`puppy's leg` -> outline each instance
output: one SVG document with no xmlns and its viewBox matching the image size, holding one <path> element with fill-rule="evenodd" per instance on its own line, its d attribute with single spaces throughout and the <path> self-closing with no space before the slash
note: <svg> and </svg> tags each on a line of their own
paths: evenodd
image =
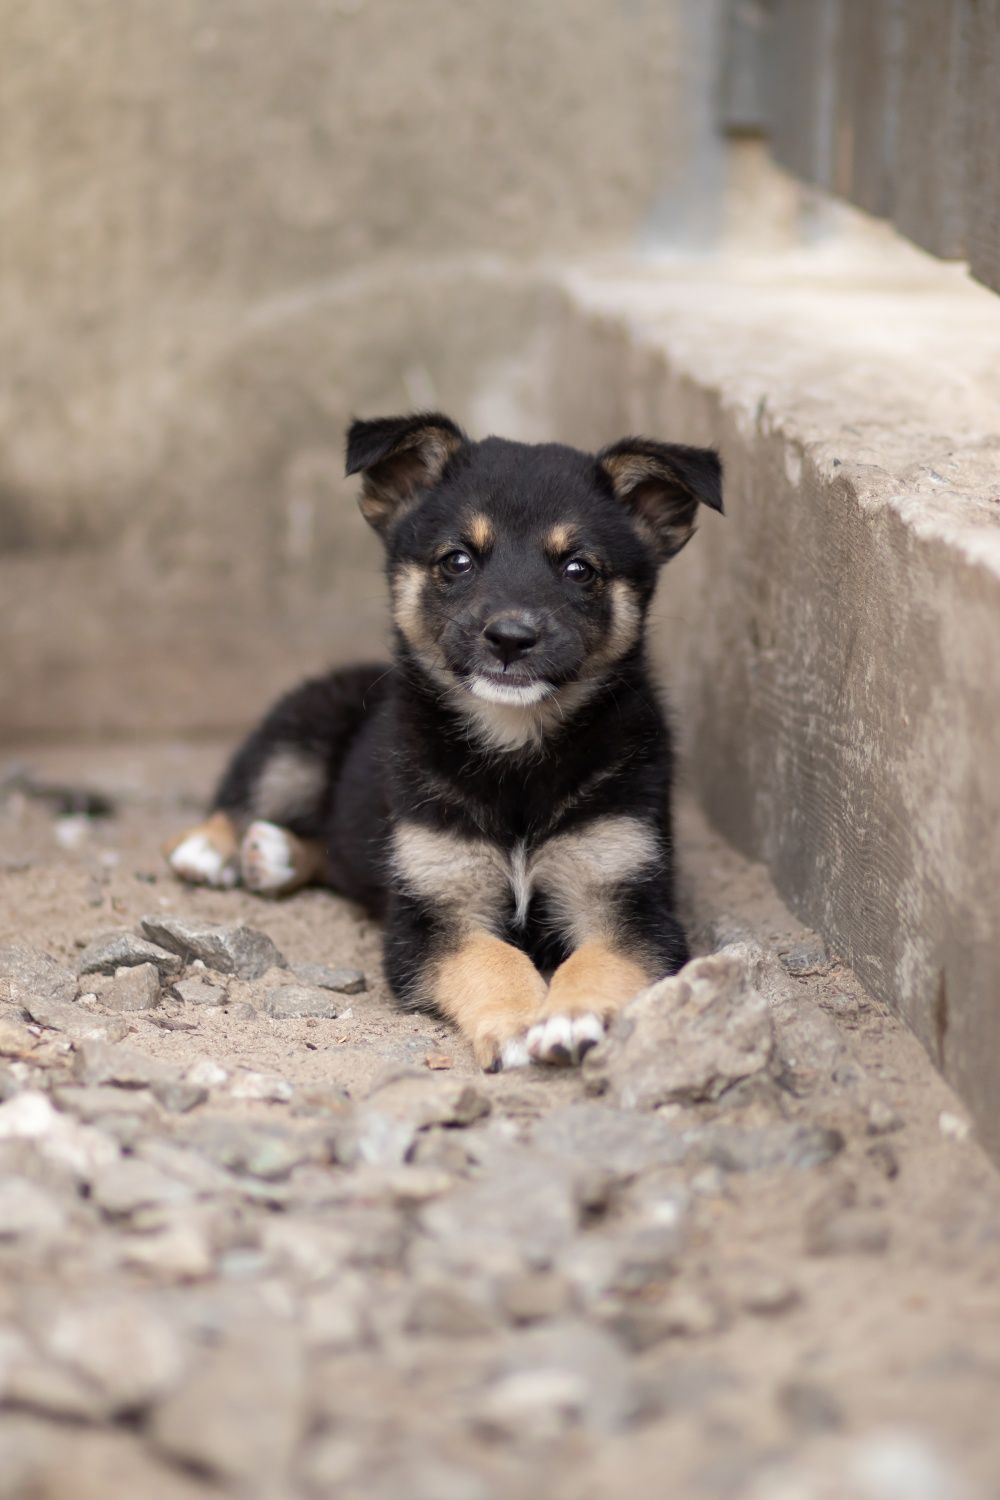
<svg viewBox="0 0 1000 1500">
<path fill-rule="evenodd" d="M 235 886 L 240 879 L 239 838 L 237 827 L 232 817 L 226 812 L 216 811 L 202 822 L 164 845 L 163 852 L 173 872 L 187 883 L 227 888 Z"/>
<path fill-rule="evenodd" d="M 639 818 L 597 819 L 590 827 L 552 840 L 539 855 L 537 877 L 570 952 L 551 978 L 543 1013 L 527 1038 L 531 1057 L 541 1063 L 575 1064 L 599 1041 L 609 1021 L 628 1001 L 662 974 L 673 972 L 686 961 L 687 949 L 683 931 L 673 914 L 669 880 L 657 830 Z"/>
<path fill-rule="evenodd" d="M 545 980 L 525 953 L 472 923 L 456 921 L 454 911 L 435 909 L 398 892 L 391 899 L 386 925 L 385 964 L 387 976 L 396 998 L 405 1008 L 429 1011 L 449 1019 L 471 1043 L 477 1063 L 489 1073 L 529 1062 L 526 1040 L 529 1029 L 539 1014 L 546 994 Z"/>
<path fill-rule="evenodd" d="M 362 667 L 333 672 L 327 677 L 306 682 L 279 701 L 233 756 L 214 797 L 212 816 L 167 845 L 163 851 L 176 875 L 189 882 L 228 887 L 242 881 L 252 889 L 277 896 L 323 876 L 322 851 L 336 782 L 346 751 L 364 716 L 366 703 L 374 703 L 383 667 Z"/>
</svg>

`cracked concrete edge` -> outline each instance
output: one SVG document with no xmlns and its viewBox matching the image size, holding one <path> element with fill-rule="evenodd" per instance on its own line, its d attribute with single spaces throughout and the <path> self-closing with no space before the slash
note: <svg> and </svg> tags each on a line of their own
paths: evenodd
<svg viewBox="0 0 1000 1500">
<path fill-rule="evenodd" d="M 1000 441 L 995 430 L 999 378 L 985 348 L 1000 332 L 1000 304 L 947 271 L 928 285 L 921 272 L 873 291 L 870 284 L 791 285 L 777 272 L 720 277 L 578 272 L 563 279 L 552 352 L 553 370 L 574 370 L 573 385 L 554 380 L 557 430 L 590 446 L 629 429 L 720 446 L 727 472 L 727 519 L 707 517 L 694 544 L 667 570 L 661 587 L 655 640 L 686 751 L 687 776 L 715 824 L 743 851 L 767 863 L 783 896 L 907 1023 L 967 1103 L 989 1150 L 999 1152 L 1000 948 L 1000 754 Z"/>
</svg>

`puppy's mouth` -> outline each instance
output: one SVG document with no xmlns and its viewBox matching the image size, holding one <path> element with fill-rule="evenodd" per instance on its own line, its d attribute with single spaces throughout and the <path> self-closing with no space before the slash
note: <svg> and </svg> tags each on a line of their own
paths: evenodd
<svg viewBox="0 0 1000 1500">
<path fill-rule="evenodd" d="M 552 695 L 556 690 L 553 684 L 514 667 L 502 668 L 481 668 L 466 677 L 464 685 L 469 693 L 483 701 L 502 704 L 526 706 L 538 703 Z"/>
</svg>

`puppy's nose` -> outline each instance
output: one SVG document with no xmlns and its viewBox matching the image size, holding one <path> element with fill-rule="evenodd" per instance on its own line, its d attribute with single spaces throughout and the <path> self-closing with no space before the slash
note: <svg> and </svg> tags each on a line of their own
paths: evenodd
<svg viewBox="0 0 1000 1500">
<path fill-rule="evenodd" d="M 531 617 L 523 614 L 498 615 L 486 623 L 482 632 L 494 655 L 506 665 L 527 653 L 537 642 L 540 636 L 537 627 Z"/>
</svg>

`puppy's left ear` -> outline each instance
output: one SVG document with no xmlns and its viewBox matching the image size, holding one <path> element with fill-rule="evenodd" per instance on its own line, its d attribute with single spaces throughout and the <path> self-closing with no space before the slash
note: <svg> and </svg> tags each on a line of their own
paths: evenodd
<svg viewBox="0 0 1000 1500">
<path fill-rule="evenodd" d="M 353 421 L 348 432 L 346 454 L 346 474 L 363 473 L 363 484 L 360 506 L 363 516 L 376 531 L 385 535 L 399 517 L 439 482 L 451 456 L 468 441 L 460 428 L 442 413 L 421 413 L 412 415 Z"/>
<path fill-rule="evenodd" d="M 718 454 L 713 450 L 657 442 L 642 438 L 626 438 L 602 450 L 596 458 L 609 477 L 616 496 L 628 510 L 637 526 L 651 542 L 661 563 L 677 554 L 694 533 L 698 505 L 704 504 L 721 513 L 723 509 L 722 494 L 722 467 Z"/>
</svg>

